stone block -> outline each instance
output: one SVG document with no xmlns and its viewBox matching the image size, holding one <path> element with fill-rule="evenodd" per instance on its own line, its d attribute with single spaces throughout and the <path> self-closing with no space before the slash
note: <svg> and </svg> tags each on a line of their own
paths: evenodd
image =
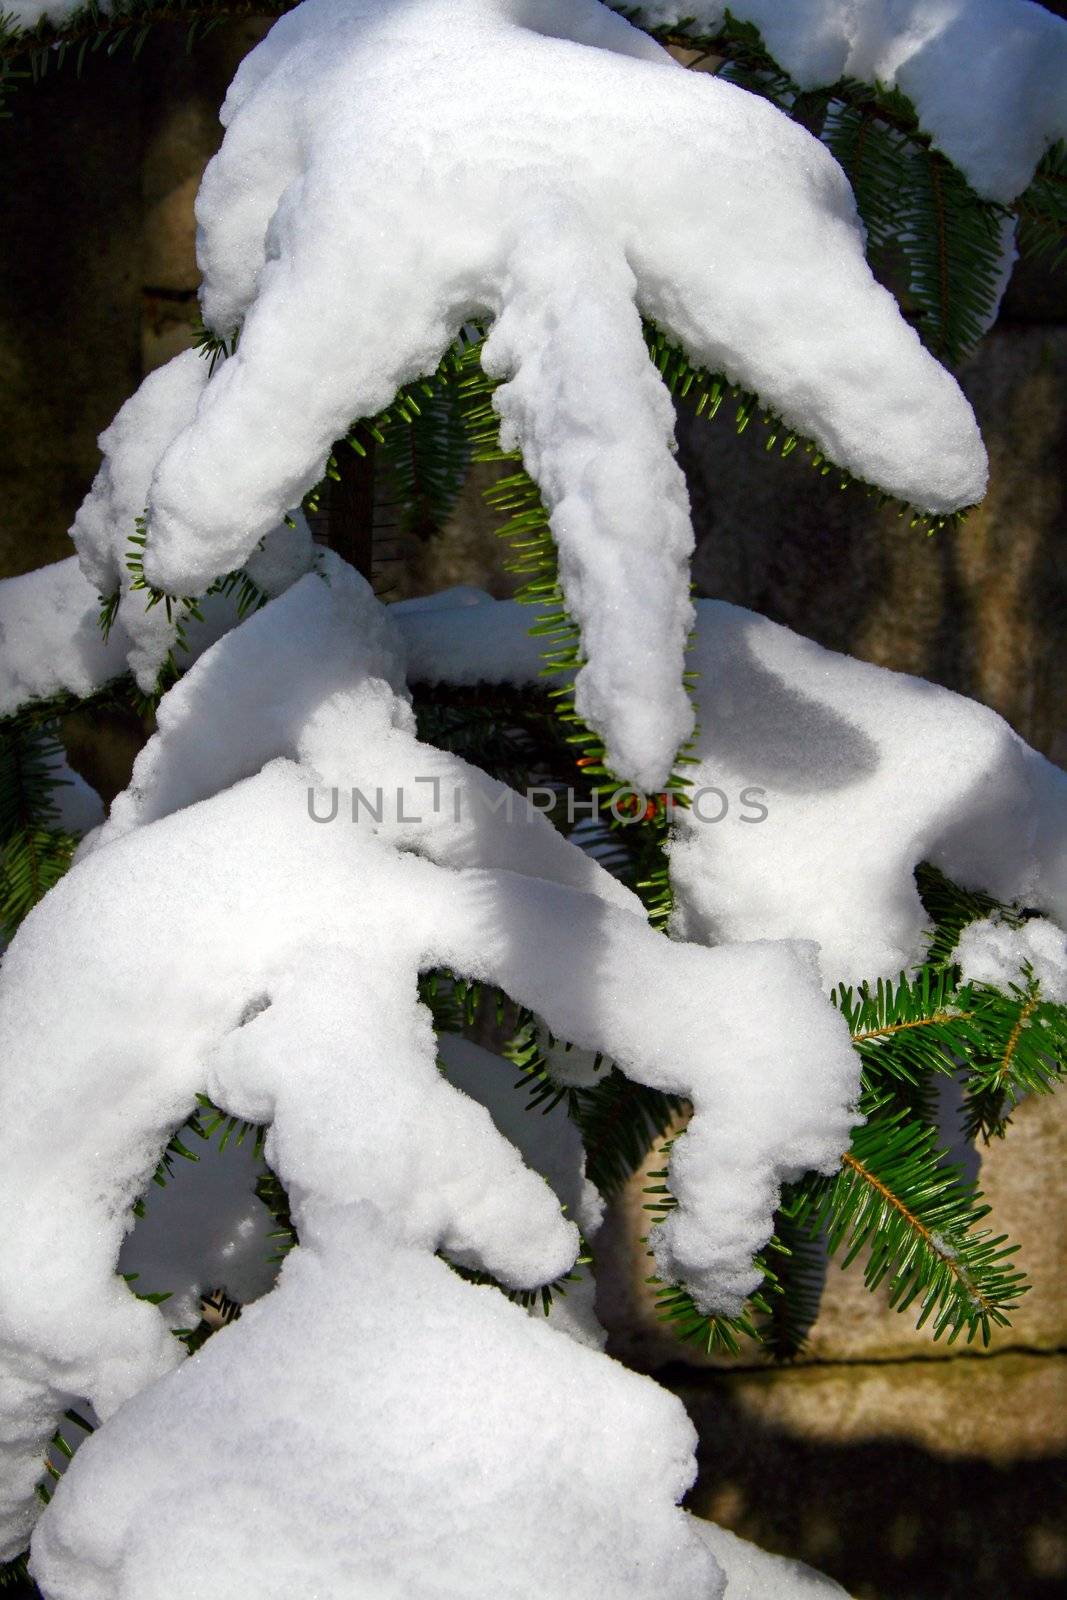
<svg viewBox="0 0 1067 1600">
<path fill-rule="evenodd" d="M 675 1385 L 700 1431 L 700 1474 L 689 1507 L 768 1549 L 805 1560 L 834 1578 L 859 1600 L 1059 1600 L 1067 1580 L 1064 1468 L 1067 1464 L 1067 1357 L 1013 1354 L 982 1360 L 964 1356 L 948 1362 L 819 1365 L 771 1372 L 718 1373 Z"/>
</svg>

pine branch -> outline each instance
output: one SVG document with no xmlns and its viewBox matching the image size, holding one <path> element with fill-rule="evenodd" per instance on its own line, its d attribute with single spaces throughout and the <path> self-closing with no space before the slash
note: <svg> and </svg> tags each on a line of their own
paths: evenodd
<svg viewBox="0 0 1067 1600">
<path fill-rule="evenodd" d="M 702 1311 L 685 1284 L 666 1283 L 653 1273 L 645 1281 L 655 1288 L 657 1315 L 672 1331 L 681 1343 L 693 1345 L 707 1356 L 738 1356 L 742 1350 L 742 1341 L 761 1344 L 760 1319 L 767 1323 L 773 1315 L 770 1301 L 776 1280 L 768 1268 L 766 1255 L 759 1255 L 754 1264 L 764 1272 L 764 1286 L 750 1298 L 741 1314 L 731 1317 Z M 652 1197 L 643 1208 L 652 1214 L 652 1222 L 659 1223 L 678 1204 L 667 1183 L 667 1165 L 651 1174 L 643 1192 Z M 666 1163 L 674 1140 L 665 1143 L 660 1152 Z M 768 1255 L 779 1246 L 776 1238 L 771 1240 L 767 1248 Z"/>
<path fill-rule="evenodd" d="M 758 1322 L 746 1312 L 732 1318 L 700 1311 L 689 1291 L 683 1286 L 665 1283 L 653 1273 L 645 1281 L 656 1289 L 656 1307 L 659 1320 L 668 1326 L 680 1343 L 692 1345 L 706 1356 L 736 1356 L 742 1354 L 743 1340 L 760 1344 L 761 1337 Z M 765 1314 L 769 1315 L 769 1305 Z"/>
<path fill-rule="evenodd" d="M 409 420 L 386 430 L 380 452 L 382 474 L 381 499 L 392 511 L 401 530 L 423 540 L 441 531 L 455 506 L 469 464 L 470 448 L 460 412 L 460 398 L 457 384 L 448 381 L 447 371 L 432 384 L 430 394 L 408 395 Z"/>
<path fill-rule="evenodd" d="M 131 32 L 135 41 L 139 36 L 135 29 L 145 30 L 161 24 L 178 21 L 194 23 L 279 16 L 292 9 L 299 0 L 120 0 L 106 9 L 90 1 L 57 23 L 44 17 L 30 28 L 22 27 L 13 15 L 0 13 L 0 61 L 8 61 L 39 52 L 52 51 L 52 64 L 61 65 L 74 46 L 86 44 L 94 51 L 103 47 L 111 55 Z M 77 59 L 80 68 L 85 59 L 82 52 Z"/>
<path fill-rule="evenodd" d="M 980 891 L 963 890 L 935 868 L 924 862 L 915 870 L 916 885 L 924 907 L 933 924 L 926 954 L 926 963 L 935 967 L 951 966 L 960 934 L 969 923 L 996 914 L 1014 926 L 1022 920 L 1021 909 L 1003 906 L 992 897 Z"/>
<path fill-rule="evenodd" d="M 1063 1079 L 1067 1054 L 1067 1008 L 1044 1001 L 1032 979 L 1003 993 L 984 985 L 959 985 L 959 971 L 948 959 L 962 926 L 997 907 L 990 897 L 959 889 L 929 867 L 919 874 L 928 908 L 941 915 L 931 946 L 942 954 L 909 978 L 833 990 L 863 1064 L 865 1126 L 858 1127 L 835 1178 L 810 1176 L 784 1196 L 774 1235 L 761 1261 L 765 1280 L 758 1299 L 736 1326 L 703 1316 L 683 1287 L 662 1289 L 660 1307 L 684 1337 L 712 1353 L 735 1350 L 740 1335 L 755 1336 L 782 1359 L 797 1353 L 817 1309 L 823 1259 L 817 1238 L 825 1229 L 831 1255 L 844 1246 L 844 1266 L 868 1250 L 863 1280 L 872 1291 L 888 1280 L 890 1304 L 903 1311 L 919 1300 L 918 1327 L 930 1322 L 934 1337 L 989 1339 L 992 1327 L 1004 1325 L 1027 1284 L 1007 1263 L 1014 1249 L 978 1227 L 990 1210 L 938 1147 L 936 1082 L 966 1072 L 965 1133 L 1003 1133 L 1006 1109 L 1027 1093 L 1048 1091 Z M 650 1209 L 664 1211 L 672 1203 L 661 1172 Z M 1017 924 L 1023 915 L 1005 908 Z"/>
<path fill-rule="evenodd" d="M 448 364 L 430 378 L 402 390 L 387 411 L 369 423 L 353 422 L 344 441 L 335 446 L 328 461 L 325 484 L 314 490 L 306 503 L 313 514 L 318 511 L 325 486 L 329 507 L 329 543 L 372 581 L 384 566 L 398 555 L 397 539 L 407 535 L 426 540 L 442 530 L 460 494 L 469 461 L 469 446 L 459 413 L 459 395 Z M 353 552 L 338 540 L 335 526 L 359 527 L 360 535 Z"/>
<path fill-rule="evenodd" d="M 856 486 L 883 507 L 895 503 L 879 488 L 853 476 L 848 470 L 831 463 L 815 442 L 800 435 L 770 409 L 762 408 L 757 396 L 730 383 L 723 375 L 712 374 L 691 364 L 683 352 L 667 335 L 650 324 L 645 328 L 651 356 L 672 395 L 692 406 L 696 414 L 712 420 L 718 416 L 725 400 L 732 402 L 734 428 L 740 436 L 755 418 L 766 430 L 764 449 L 785 459 L 795 454 L 823 477 L 832 476 L 842 491 Z M 935 533 L 945 528 L 958 529 L 967 517 L 967 509 L 946 515 L 927 513 L 904 502 L 897 502 L 899 517 L 908 519 L 909 526 Z"/>
<path fill-rule="evenodd" d="M 57 775 L 57 767 L 64 755 L 54 723 L 40 723 L 16 716 L 2 725 L 3 759 L 0 765 L 0 847 L 30 828 L 57 822 L 59 814 L 54 792 L 68 782 Z"/>
<path fill-rule="evenodd" d="M 1002 222 L 1009 210 L 978 199 L 958 170 L 936 151 L 918 151 L 904 166 L 903 189 L 906 224 L 897 235 L 897 243 L 910 272 L 910 287 L 919 311 L 919 330 L 928 346 L 940 358 L 956 364 L 975 347 L 994 314 L 1002 270 Z"/>
<path fill-rule="evenodd" d="M 571 1047 L 546 1032 L 533 1014 L 525 1010 L 520 1013 L 516 1029 L 504 1048 L 504 1057 L 519 1069 L 520 1075 L 516 1085 L 528 1094 L 528 1109 L 548 1114 L 566 1100 L 573 1119 L 577 1121 L 580 1112 L 575 1086 L 562 1082 L 554 1075 L 545 1048 L 546 1037 L 549 1046 L 559 1043 L 566 1053 Z M 612 1067 L 606 1058 L 597 1054 L 592 1070 L 605 1072 L 605 1080 Z"/>
<path fill-rule="evenodd" d="M 129 672 L 122 672 L 85 696 L 79 696 L 67 691 L 27 701 L 16 711 L 0 718 L 0 741 L 13 737 L 20 730 L 48 730 L 54 738 L 57 724 L 65 717 L 75 712 L 127 712 L 138 707 L 140 695 Z M 0 785 L 4 782 L 0 768 Z"/>
<path fill-rule="evenodd" d="M 154 709 L 161 697 L 182 675 L 183 667 L 179 654 L 188 655 L 190 651 L 187 629 L 191 621 L 204 622 L 203 605 L 206 599 L 217 596 L 235 600 L 237 622 L 266 604 L 269 597 L 252 579 L 244 569 L 237 569 L 218 576 L 205 591 L 204 596 L 174 596 L 148 582 L 144 573 L 144 555 L 148 537 L 147 512 L 136 519 L 135 531 L 130 535 L 126 556 L 126 567 L 131 576 L 130 590 L 146 594 L 145 611 L 162 604 L 168 622 L 175 628 L 174 643 L 167 651 L 152 694 L 142 698 L 145 709 Z M 108 636 L 118 609 L 120 594 L 103 598 L 99 622 L 104 638 Z"/>
<path fill-rule="evenodd" d="M 579 631 L 567 611 L 549 519 L 536 485 L 522 467 L 520 453 L 500 448 L 500 422 L 491 401 L 498 382 L 483 372 L 480 359 L 483 336 L 460 339 L 447 360 L 458 378 L 463 399 L 462 415 L 475 461 L 516 463 L 516 470 L 483 491 L 487 502 L 502 520 L 497 533 L 510 540 L 514 555 L 508 569 L 525 580 L 516 599 L 540 607 L 542 614 L 528 631 L 545 641 L 543 675 L 566 680 L 549 692 L 567 744 L 573 749 L 576 766 L 591 783 L 602 817 L 612 816 L 616 827 L 627 825 L 617 814 L 630 791 L 608 768 L 603 743 L 578 715 L 574 701 L 573 675 L 583 664 Z M 671 805 L 686 806 L 690 782 L 680 769 L 694 762 L 689 752 L 696 732 L 678 756 L 661 794 L 647 799 L 642 826 L 647 827 L 648 865 L 635 884 L 654 926 L 665 927 L 673 907 L 665 854 Z M 687 689 L 692 690 L 693 674 L 683 675 Z"/>
<path fill-rule="evenodd" d="M 240 332 L 239 328 L 232 329 L 228 335 L 220 335 L 207 327 L 201 320 L 193 334 L 192 344 L 201 356 L 209 362 L 209 377 L 213 375 L 218 364 L 232 356 L 238 347 Z"/>
<path fill-rule="evenodd" d="M 198 1107 L 170 1137 L 160 1156 L 151 1181 L 157 1187 L 164 1188 L 173 1175 L 175 1157 L 196 1164 L 201 1157 L 182 1135 L 208 1143 L 217 1137 L 219 1154 L 224 1153 L 231 1141 L 235 1148 L 240 1148 L 248 1138 L 253 1141 L 255 1158 L 262 1159 L 267 1127 L 225 1113 L 205 1094 L 199 1093 L 197 1097 Z M 145 1215 L 144 1197 L 135 1202 L 132 1208 L 134 1216 L 140 1219 Z"/>
<path fill-rule="evenodd" d="M 527 1310 L 539 1308 L 548 1316 L 557 1297 L 565 1298 L 569 1285 L 576 1283 L 583 1277 L 583 1269 L 589 1269 L 592 1259 L 583 1238 L 574 1265 L 568 1272 L 545 1284 L 532 1288 L 510 1288 L 489 1272 L 471 1268 L 452 1260 L 442 1252 L 438 1252 L 439 1257 L 463 1280 L 474 1285 L 489 1285 L 495 1288 L 509 1300 Z M 567 1208 L 561 1205 L 561 1210 L 565 1213 Z"/>
<path fill-rule="evenodd" d="M 981 1046 L 970 1058 L 964 1098 L 964 1132 L 969 1139 L 981 1137 L 984 1143 L 1003 1136 L 1014 1108 L 1027 1094 L 1045 1094 L 1062 1084 L 1067 1073 L 1067 1007 L 1043 1000 L 1038 983 L 1029 975 L 1024 975 L 1020 984 L 1013 984 L 1006 993 L 978 984 L 972 988 L 981 1037 Z"/>
<path fill-rule="evenodd" d="M 838 102 L 828 116 L 823 133 L 824 142 L 843 168 L 851 184 L 859 212 L 867 231 L 869 255 L 883 250 L 899 232 L 902 225 L 902 199 L 908 168 L 909 141 L 907 135 L 882 120 L 870 99 L 854 105 Z"/>
<path fill-rule="evenodd" d="M 215 1289 L 203 1295 L 201 1301 L 201 1319 L 195 1328 L 188 1330 L 178 1330 L 178 1335 L 190 1354 L 194 1354 L 202 1348 L 209 1338 L 221 1328 L 229 1325 L 240 1318 L 242 1305 L 228 1296 L 223 1289 Z"/>
<path fill-rule="evenodd" d="M 936 1119 L 935 1078 L 965 1073 L 963 1134 L 968 1139 L 1002 1137 L 1012 1109 L 1027 1093 L 1046 1093 L 1063 1081 L 1067 1056 L 1067 1008 L 1043 1000 L 1036 984 L 1025 981 L 1004 991 L 980 983 L 959 987 L 959 969 L 946 957 L 924 965 L 910 981 L 903 973 L 897 985 L 879 981 L 873 992 L 865 984 L 855 993 L 843 985 L 831 995 L 848 1020 L 854 1044 L 863 1059 L 865 1088 L 894 1099 L 898 1109 L 909 1110 L 922 1122 L 931 1123 Z M 969 895 L 948 885 L 936 889 L 950 920 L 937 926 L 932 946 L 951 955 L 962 928 L 978 914 L 988 917 L 996 907 L 986 896 Z M 1003 908 L 1005 918 L 1017 926 L 1021 918 L 1009 908 Z"/>
<path fill-rule="evenodd" d="M 8 942 L 25 916 L 68 870 L 77 839 L 60 827 L 56 792 L 70 783 L 58 774 L 64 755 L 53 721 L 42 721 L 32 717 L 17 716 L 0 725 L 0 938 Z"/>
<path fill-rule="evenodd" d="M 428 686 L 415 683 L 412 694 L 419 740 L 451 751 L 516 790 L 532 783 L 548 787 L 573 767 L 573 760 L 568 747 L 562 744 L 546 691 L 497 684 L 457 685 L 438 683 Z"/>
<path fill-rule="evenodd" d="M 94 1425 L 72 1407 L 64 1412 L 64 1421 L 72 1427 L 60 1426 L 52 1436 L 42 1462 L 42 1476 L 35 1488 L 36 1496 L 46 1505 L 51 1501 L 54 1484 L 60 1480 L 66 1464 L 72 1459 L 77 1446 L 77 1432 L 88 1435 L 95 1431 Z M 29 1581 L 26 1553 L 7 1564 L 0 1564 L 0 1590 L 9 1585 L 14 1586 L 23 1581 Z M 76 1444 L 71 1445 L 70 1438 L 76 1439 Z M 60 1466 L 55 1457 L 65 1464 Z"/>
<path fill-rule="evenodd" d="M 326 533 L 328 545 L 368 581 L 373 579 L 375 512 L 375 459 L 377 447 L 374 437 L 368 433 L 359 451 L 336 448 L 331 457 L 333 466 L 328 487 Z"/>
<path fill-rule="evenodd" d="M 669 1325 L 681 1342 L 692 1344 L 707 1356 L 741 1355 L 744 1341 L 784 1363 L 802 1352 L 819 1310 L 825 1273 L 825 1256 L 820 1239 L 812 1235 L 807 1225 L 810 1202 L 803 1190 L 794 1185 L 784 1193 L 772 1236 L 753 1264 L 764 1274 L 762 1283 L 739 1316 L 729 1317 L 701 1310 L 684 1284 L 668 1284 L 652 1274 L 646 1281 L 657 1288 L 656 1302 L 659 1319 Z M 667 1185 L 667 1167 L 652 1174 L 644 1192 L 652 1197 L 645 1207 L 659 1223 L 677 1203 Z M 660 1152 L 669 1158 L 670 1142 Z"/>
<path fill-rule="evenodd" d="M 1028 1287 L 1022 1274 L 1006 1264 L 1016 1248 L 976 1226 L 990 1213 L 975 1186 L 963 1182 L 958 1167 L 946 1161 L 937 1147 L 935 1130 L 910 1122 L 900 1111 L 886 1110 L 886 1101 L 868 1095 L 863 1106 L 869 1120 L 855 1131 L 840 1173 L 832 1178 L 810 1177 L 800 1184 L 808 1205 L 803 1221 L 811 1236 L 825 1228 L 831 1256 L 844 1246 L 843 1265 L 847 1266 L 865 1249 L 869 1251 L 863 1281 L 872 1290 L 886 1282 L 890 1305 L 902 1313 L 919 1300 L 918 1328 L 931 1321 L 935 1340 L 947 1333 L 949 1344 L 965 1331 L 968 1343 L 978 1336 L 988 1345 L 992 1327 L 1009 1325 L 1009 1313 Z"/>
<path fill-rule="evenodd" d="M 613 1068 L 609 1077 L 594 1087 L 573 1089 L 570 1101 L 571 1114 L 578 1126 L 585 1146 L 587 1175 L 603 1195 L 609 1196 L 617 1191 L 641 1164 L 656 1138 L 660 1137 L 684 1108 L 684 1103 L 677 1098 L 635 1083 Z"/>
<path fill-rule="evenodd" d="M 490 1014 L 498 1026 L 502 1025 L 507 1012 L 508 998 L 496 987 L 457 975 L 448 969 L 432 969 L 419 976 L 419 999 L 431 1013 L 435 1031 L 461 1033 L 469 1030 L 481 1019 Z"/>
<path fill-rule="evenodd" d="M 1067 1008 L 1045 1000 L 1029 972 L 1022 973 L 1020 982 L 1003 991 L 978 983 L 956 993 L 955 1004 L 968 1010 L 973 1024 L 950 1045 L 958 1064 L 966 1067 L 963 1131 L 967 1139 L 1003 1137 L 1015 1105 L 1028 1093 L 1048 1093 L 1063 1081 L 1067 1066 Z M 953 961 L 962 929 L 978 920 L 993 919 L 1011 928 L 1021 928 L 1033 913 L 1021 906 L 1003 905 L 984 893 L 962 890 L 929 865 L 920 866 L 915 876 L 923 902 L 934 923 L 928 950 L 928 964 L 946 975 L 948 983 L 957 983 L 960 975 Z"/>
<path fill-rule="evenodd" d="M 269 1169 L 257 1179 L 254 1191 L 257 1197 L 268 1210 L 276 1225 L 275 1231 L 268 1237 L 276 1241 L 275 1253 L 270 1259 L 275 1262 L 283 1261 L 288 1252 L 300 1242 L 292 1217 L 288 1194 L 274 1172 Z"/>
<path fill-rule="evenodd" d="M 256 1158 L 262 1157 L 267 1128 L 263 1125 L 233 1116 L 220 1109 L 206 1094 L 201 1093 L 196 1096 L 199 1109 L 188 1122 L 195 1132 L 207 1142 L 218 1136 L 218 1151 L 223 1154 L 232 1139 L 235 1148 L 241 1148 L 247 1139 L 252 1139 Z"/>
<path fill-rule="evenodd" d="M 1061 140 L 1049 150 L 1039 166 L 1035 179 L 1013 208 L 1020 219 L 1018 243 L 1021 252 L 1032 260 L 1043 262 L 1050 270 L 1057 271 L 1067 264 L 1067 145 Z"/>
<path fill-rule="evenodd" d="M 31 1584 L 27 1564 L 28 1552 L 0 1564 L 0 1594 L 5 1590 L 20 1590 L 21 1594 L 14 1600 L 25 1600 Z"/>
<path fill-rule="evenodd" d="M 11 114 L 4 107 L 4 97 L 20 80 L 38 82 L 73 59 L 77 75 L 81 74 L 89 57 L 101 52 L 110 57 L 128 43 L 136 60 L 151 33 L 161 26 L 179 24 L 185 28 L 187 51 L 226 21 L 277 17 L 291 9 L 298 0 L 120 0 L 107 10 L 94 3 L 86 4 L 56 24 L 43 17 L 33 28 L 23 28 L 11 14 L 0 12 L 0 116 Z"/>
<path fill-rule="evenodd" d="M 985 1042 L 967 991 L 958 994 L 954 972 L 925 966 L 910 980 L 902 973 L 897 985 L 880 979 L 873 990 L 865 983 L 855 993 L 850 986 L 838 986 L 830 994 L 848 1022 L 854 1045 L 863 1060 L 867 1083 L 887 1091 L 889 1079 L 917 1085 L 926 1075 L 954 1075 L 961 1055 L 982 1050 Z"/>
<path fill-rule="evenodd" d="M 825 1252 L 820 1238 L 813 1238 L 792 1210 L 797 1203 L 788 1192 L 776 1216 L 774 1234 L 766 1249 L 767 1275 L 761 1297 L 768 1309 L 756 1321 L 758 1339 L 763 1346 L 779 1363 L 793 1359 L 803 1351 L 811 1328 L 818 1316 L 826 1270 Z M 802 1201 L 798 1210 L 803 1215 Z"/>
</svg>

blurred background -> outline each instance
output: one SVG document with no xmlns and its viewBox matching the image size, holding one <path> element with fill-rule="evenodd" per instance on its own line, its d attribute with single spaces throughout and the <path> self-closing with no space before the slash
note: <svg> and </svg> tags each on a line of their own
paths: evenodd
<svg viewBox="0 0 1067 1600">
<path fill-rule="evenodd" d="M 691 1506 L 765 1546 L 809 1559 L 865 1600 L 1048 1600 L 1067 1593 L 1067 1234 L 1061 1184 L 1067 1165 L 1067 1094 L 1021 1105 L 1005 1141 L 959 1154 L 979 1180 L 1035 1285 L 1014 1324 L 985 1352 L 942 1348 L 864 1289 L 860 1273 L 830 1264 L 806 1355 L 788 1367 L 700 1361 L 658 1325 L 647 1285 L 641 1174 L 611 1210 L 598 1250 L 600 1309 L 617 1356 L 656 1375 L 682 1394 L 701 1433 L 701 1476 Z M 693 573 L 699 592 L 749 606 L 832 648 L 931 679 L 994 707 L 1038 750 L 1067 765 L 1067 518 L 1067 275 L 1019 269 L 995 327 L 959 375 L 981 421 L 993 466 L 989 497 L 958 533 L 927 536 L 854 490 L 842 491 L 794 457 L 768 457 L 760 437 L 680 411 L 678 433 L 699 538 Z M 97 436 L 145 373 L 188 346 L 197 318 L 193 201 L 202 169 L 221 137 L 216 113 L 237 63 L 267 26 L 251 21 L 221 27 L 187 53 L 181 29 L 157 28 L 139 59 L 91 57 L 80 80 L 70 67 L 20 91 L 0 134 L 6 241 L 0 268 L 0 577 L 69 557 L 68 525 L 98 466 Z M 378 554 L 374 581 L 386 599 L 472 582 L 502 596 L 512 589 L 494 522 L 481 500 L 478 468 L 444 531 L 403 533 Z M 125 782 L 146 727 L 116 714 L 67 718 L 64 734 L 73 765 L 109 799 Z"/>
</svg>

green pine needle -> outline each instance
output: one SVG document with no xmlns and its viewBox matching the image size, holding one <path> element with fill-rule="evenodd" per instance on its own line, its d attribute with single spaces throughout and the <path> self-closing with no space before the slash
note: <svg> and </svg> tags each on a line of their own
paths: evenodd
<svg viewBox="0 0 1067 1600">
<path fill-rule="evenodd" d="M 1020 220 L 1019 237 L 1020 251 L 1031 259 L 1043 263 L 1050 271 L 1060 271 L 1067 263 L 1067 144 L 1060 141 L 1049 150 L 1039 166 L 1033 182 L 1013 207 Z"/>
<path fill-rule="evenodd" d="M 762 1346 L 779 1362 L 791 1360 L 804 1350 L 810 1329 L 818 1316 L 826 1270 L 826 1255 L 821 1239 L 810 1235 L 803 1225 L 804 1203 L 788 1191 L 775 1218 L 774 1232 L 763 1255 L 766 1277 L 761 1299 L 767 1309 L 757 1312 L 757 1335 Z"/>
<path fill-rule="evenodd" d="M 0 724 L 0 938 L 8 942 L 23 919 L 68 869 L 77 840 L 60 826 L 56 792 L 70 783 L 58 774 L 64 755 L 54 720 L 39 720 L 32 714 L 12 717 Z"/>
<path fill-rule="evenodd" d="M 901 195 L 904 218 L 895 239 L 909 270 L 911 291 L 919 312 L 919 331 L 934 354 L 951 364 L 957 364 L 976 346 L 995 311 L 1001 272 L 1001 224 L 1009 211 L 978 198 L 959 172 L 939 153 L 926 148 L 914 154 L 906 164 Z"/>
<path fill-rule="evenodd" d="M 24 1553 L 9 1561 L 0 1562 L 0 1593 L 7 1589 L 20 1589 L 25 1594 L 31 1582 L 27 1565 L 28 1553 Z"/>
<path fill-rule="evenodd" d="M 961 1054 L 982 1048 L 983 1038 L 968 991 L 958 994 L 952 972 L 924 966 L 912 980 L 902 973 L 896 985 L 879 979 L 872 990 L 866 983 L 855 992 L 846 985 L 833 990 L 830 997 L 847 1019 L 854 1044 L 863 1060 L 868 1081 L 881 1082 L 892 1077 L 915 1085 L 925 1074 L 955 1075 Z"/>
<path fill-rule="evenodd" d="M 990 1213 L 977 1188 L 963 1181 L 958 1167 L 944 1159 L 935 1130 L 910 1122 L 903 1113 L 886 1108 L 886 1102 L 868 1095 L 863 1105 L 868 1121 L 855 1131 L 840 1172 L 833 1178 L 811 1177 L 801 1184 L 807 1203 L 803 1222 L 811 1236 L 825 1229 L 830 1255 L 842 1250 L 845 1267 L 865 1251 L 864 1282 L 872 1291 L 885 1283 L 890 1305 L 902 1313 L 918 1303 L 917 1328 L 930 1322 L 934 1340 L 946 1335 L 949 1344 L 962 1334 L 988 1345 L 993 1326 L 1009 1326 L 1009 1314 L 1028 1288 L 1024 1275 L 1008 1263 L 1017 1248 L 977 1226 Z"/>
<path fill-rule="evenodd" d="M 971 989 L 982 1046 L 969 1055 L 964 1102 L 964 1131 L 969 1139 L 1003 1137 L 1015 1106 L 1027 1095 L 1049 1093 L 1063 1082 L 1067 1067 L 1067 1007 L 1044 1000 L 1038 983 L 1025 973 L 1020 984 L 1012 984 L 1007 993 L 979 984 Z"/>
</svg>

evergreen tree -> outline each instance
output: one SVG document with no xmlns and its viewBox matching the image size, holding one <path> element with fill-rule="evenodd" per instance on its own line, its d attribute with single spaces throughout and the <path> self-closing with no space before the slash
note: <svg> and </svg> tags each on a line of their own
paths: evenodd
<svg viewBox="0 0 1067 1600">
<path fill-rule="evenodd" d="M 102 439 L 105 462 L 72 530 L 79 558 L 1 586 L 0 909 L 4 932 L 0 1352 L 0 1587 L 25 1584 L 31 1496 L 48 1506 L 81 1439 L 98 1434 L 38 1526 L 32 1564 L 43 1595 L 162 1595 L 190 1528 L 204 1535 L 185 1582 L 238 1594 L 530 1593 L 720 1594 L 731 1551 L 677 1510 L 691 1445 L 674 1406 L 599 1356 L 591 1293 L 598 1206 L 662 1146 L 648 1211 L 660 1308 L 681 1341 L 730 1353 L 755 1340 L 784 1360 L 803 1349 L 825 1246 L 938 1339 L 990 1342 L 1028 1288 L 1011 1243 L 942 1146 L 940 1087 L 961 1084 L 967 1137 L 1003 1138 L 1018 1100 L 1059 1083 L 1067 1049 L 1062 779 L 988 712 L 818 651 L 731 608 L 688 604 L 685 492 L 670 454 L 670 397 L 717 425 L 764 429 L 768 449 L 901 507 L 902 526 L 951 539 L 985 483 L 974 417 L 949 374 L 992 324 L 1016 253 L 1063 255 L 1065 156 L 1043 98 L 1067 28 L 1020 0 L 969 1 L 974 29 L 1020 27 L 1030 55 L 1004 56 L 990 148 L 968 124 L 967 59 L 880 73 L 877 48 L 811 65 L 828 7 L 804 0 L 783 33 L 758 4 L 607 6 L 589 0 L 306 0 L 302 7 L 126 0 L 108 8 L 25 2 L 0 27 L 0 81 L 16 117 L 24 80 L 180 23 L 194 44 L 228 16 L 290 14 L 242 66 L 200 202 L 204 324 L 196 348 L 147 380 Z M 517 601 L 388 606 L 370 593 L 397 526 L 442 530 L 474 463 L 499 464 L 487 494 L 522 582 Z M 69 708 L 109 703 L 156 720 L 130 788 L 85 842 L 56 725 Z M 192 1163 L 205 1169 L 224 1253 L 253 1242 L 224 1282 L 219 1257 L 176 1284 Z M 735 806 L 755 751 L 769 775 L 725 846 L 702 806 L 710 793 Z M 715 70 L 685 75 L 661 56 L 666 44 Z M 875 279 L 901 293 L 922 345 Z M 769 1566 L 768 1597 L 795 1580 Z M 894 782 L 912 809 L 893 821 Z"/>
</svg>

